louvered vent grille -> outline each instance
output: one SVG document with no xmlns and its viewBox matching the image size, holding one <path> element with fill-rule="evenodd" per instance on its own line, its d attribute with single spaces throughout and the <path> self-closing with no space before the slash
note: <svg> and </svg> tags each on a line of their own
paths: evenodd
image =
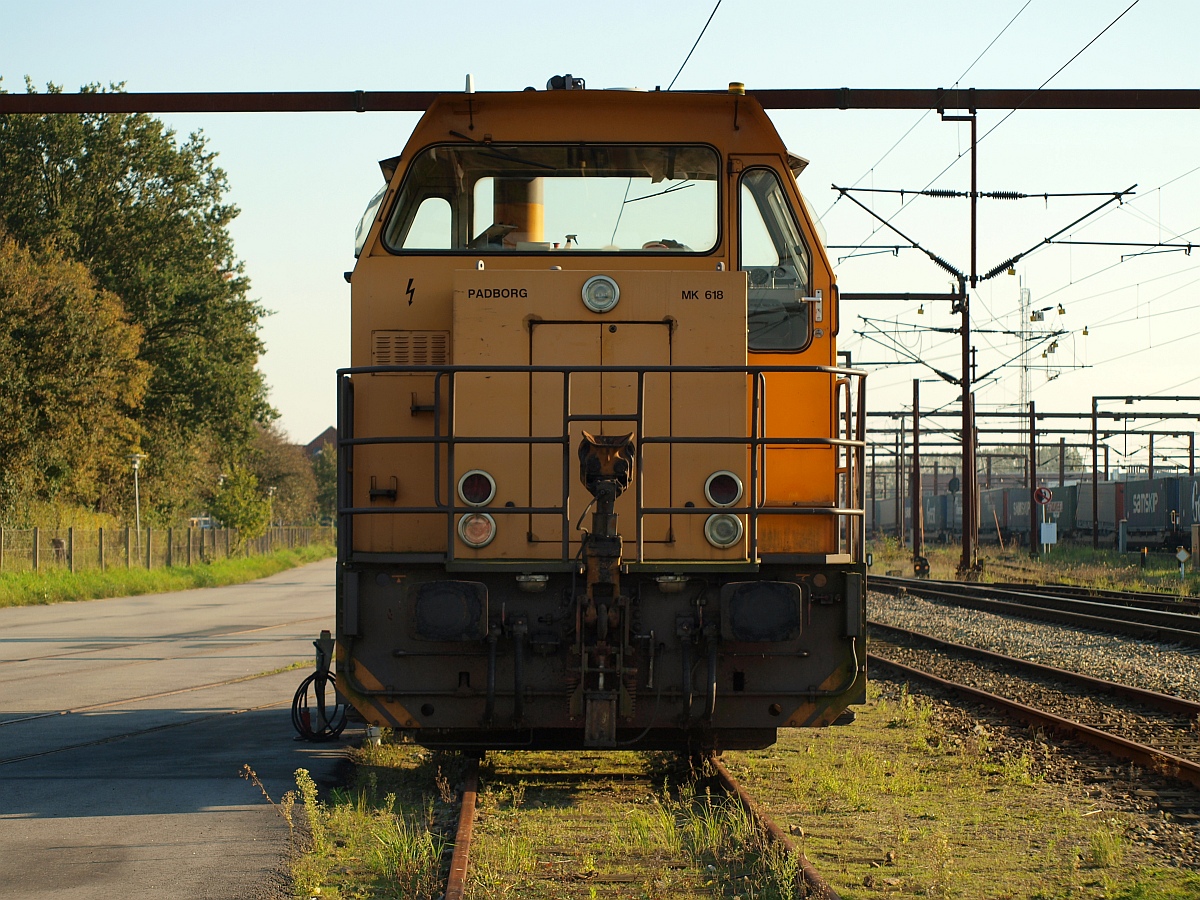
<svg viewBox="0 0 1200 900">
<path fill-rule="evenodd" d="M 447 365 L 449 361 L 449 331 L 373 331 L 372 364 L 382 366 Z"/>
</svg>

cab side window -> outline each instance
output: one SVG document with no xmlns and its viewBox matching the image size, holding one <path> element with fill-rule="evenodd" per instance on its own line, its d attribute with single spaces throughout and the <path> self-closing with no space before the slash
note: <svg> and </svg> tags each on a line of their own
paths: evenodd
<svg viewBox="0 0 1200 900">
<path fill-rule="evenodd" d="M 739 243 L 740 267 L 748 275 L 748 348 L 753 351 L 800 351 L 810 342 L 809 309 L 803 298 L 809 295 L 810 254 L 789 201 L 777 174 L 772 169 L 757 168 L 746 171 L 741 180 L 739 211 Z"/>
</svg>

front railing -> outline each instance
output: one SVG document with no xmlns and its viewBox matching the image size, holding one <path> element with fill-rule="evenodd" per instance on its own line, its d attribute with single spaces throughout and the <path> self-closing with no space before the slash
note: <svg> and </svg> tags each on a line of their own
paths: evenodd
<svg viewBox="0 0 1200 900">
<path fill-rule="evenodd" d="M 635 561 L 646 563 L 643 518 L 658 515 L 712 515 L 713 509 L 697 507 L 649 507 L 644 504 L 643 449 L 651 445 L 742 445 L 748 450 L 750 466 L 746 504 L 720 509 L 724 513 L 746 516 L 750 561 L 759 561 L 758 524 L 762 516 L 818 516 L 835 520 L 839 552 L 861 560 L 865 545 L 865 371 L 825 366 L 477 366 L 356 366 L 338 370 L 338 505 L 340 558 L 351 559 L 354 545 L 354 516 L 440 514 L 446 517 L 446 554 L 435 554 L 429 561 L 455 560 L 455 517 L 478 509 L 457 502 L 456 450 L 470 444 L 555 445 L 561 447 L 561 505 L 486 507 L 489 515 L 558 515 L 562 524 L 561 563 L 571 561 L 571 533 L 567 503 L 574 472 L 571 430 L 572 423 L 622 422 L 631 424 L 635 443 Z M 561 433 L 545 435 L 454 435 L 457 382 L 462 375 L 559 375 L 562 379 Z M 646 379 L 647 375 L 745 374 L 751 389 L 748 435 L 681 436 L 646 433 Z M 433 445 L 434 498 L 431 506 L 353 506 L 352 461 L 354 448 L 371 445 Z M 354 376 L 400 374 L 434 376 L 433 404 L 411 409 L 433 415 L 433 434 L 358 436 L 354 424 Z M 767 505 L 767 449 L 787 447 L 827 447 L 836 453 L 836 502 L 832 505 Z M 768 375 L 806 375 L 834 385 L 815 395 L 831 397 L 831 435 L 767 435 Z M 571 410 L 572 380 L 580 375 L 636 374 L 636 409 L 631 413 L 607 414 Z"/>
</svg>

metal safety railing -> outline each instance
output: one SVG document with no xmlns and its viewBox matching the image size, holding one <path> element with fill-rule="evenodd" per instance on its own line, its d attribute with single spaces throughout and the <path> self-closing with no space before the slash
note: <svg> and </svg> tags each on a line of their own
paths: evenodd
<svg viewBox="0 0 1200 900">
<path fill-rule="evenodd" d="M 830 366 L 526 366 L 431 365 L 350 367 L 338 370 L 338 530 L 340 558 L 349 559 L 354 548 L 353 525 L 355 516 L 438 514 L 446 517 L 446 553 L 435 555 L 438 560 L 455 560 L 455 516 L 481 510 L 457 501 L 457 449 L 465 445 L 551 445 L 561 447 L 561 504 L 546 506 L 488 506 L 485 511 L 493 515 L 558 516 L 562 529 L 560 562 L 571 561 L 571 531 L 567 504 L 574 471 L 571 428 L 574 423 L 624 422 L 630 424 L 636 451 L 634 475 L 636 563 L 646 562 L 643 520 L 646 516 L 712 515 L 714 508 L 687 506 L 645 506 L 644 447 L 658 445 L 742 445 L 750 458 L 746 503 L 718 510 L 722 513 L 747 516 L 748 559 L 759 560 L 758 521 L 764 516 L 830 516 L 837 524 L 838 552 L 860 559 L 865 547 L 866 371 Z M 562 394 L 561 429 L 558 433 L 517 435 L 459 435 L 453 430 L 460 379 L 465 376 L 502 374 L 560 376 Z M 751 390 L 748 434 L 699 436 L 647 433 L 646 386 L 647 375 L 742 374 Z M 354 506 L 353 457 L 356 446 L 415 445 L 433 446 L 433 505 Z M 354 376 L 399 375 L 433 376 L 433 404 L 420 407 L 419 412 L 432 413 L 432 434 L 359 436 L 355 428 Z M 790 447 L 830 448 L 836 455 L 834 504 L 808 504 L 794 499 L 786 505 L 768 505 L 767 450 Z M 827 396 L 831 405 L 828 435 L 783 435 L 767 433 L 768 378 L 775 375 L 811 376 L 827 383 L 822 392 L 792 392 L 779 403 L 804 403 L 803 396 Z M 582 375 L 636 375 L 636 405 L 629 413 L 606 414 L 572 409 L 572 381 Z M 772 504 L 787 499 L 772 496 Z"/>
</svg>

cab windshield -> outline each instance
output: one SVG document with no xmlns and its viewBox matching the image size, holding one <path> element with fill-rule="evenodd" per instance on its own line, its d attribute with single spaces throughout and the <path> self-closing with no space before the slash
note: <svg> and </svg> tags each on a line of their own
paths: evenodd
<svg viewBox="0 0 1200 900">
<path fill-rule="evenodd" d="M 701 146 L 637 145 L 541 145 L 457 144 L 426 149 L 412 162 L 382 235 L 385 247 L 394 253 L 439 251 L 482 252 L 629 251 L 639 253 L 705 253 L 714 249 L 718 240 L 718 156 L 712 148 Z"/>
</svg>

